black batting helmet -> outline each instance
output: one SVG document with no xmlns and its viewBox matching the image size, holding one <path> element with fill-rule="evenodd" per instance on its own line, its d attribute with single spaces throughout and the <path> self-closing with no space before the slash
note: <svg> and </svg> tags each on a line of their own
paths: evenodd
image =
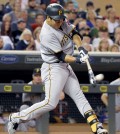
<svg viewBox="0 0 120 134">
<path fill-rule="evenodd" d="M 53 4 L 49 4 L 46 9 L 46 12 L 47 16 L 48 16 L 53 19 L 56 20 L 66 19 L 65 18 L 64 13 L 64 9 L 60 4 L 54 3 Z"/>
</svg>

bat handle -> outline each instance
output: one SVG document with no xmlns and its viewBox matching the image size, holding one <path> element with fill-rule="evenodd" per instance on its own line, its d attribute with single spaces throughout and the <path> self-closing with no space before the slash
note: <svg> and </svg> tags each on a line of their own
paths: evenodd
<svg viewBox="0 0 120 134">
<path fill-rule="evenodd" d="M 87 69 L 88 67 L 89 80 L 91 84 L 96 84 L 96 80 L 92 69 L 88 59 L 86 59 Z"/>
</svg>

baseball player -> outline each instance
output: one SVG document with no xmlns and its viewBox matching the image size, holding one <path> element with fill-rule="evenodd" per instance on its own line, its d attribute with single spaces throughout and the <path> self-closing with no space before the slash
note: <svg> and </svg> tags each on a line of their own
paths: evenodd
<svg viewBox="0 0 120 134">
<path fill-rule="evenodd" d="M 120 94 L 115 94 L 115 108 L 116 114 L 115 115 L 116 127 L 116 131 L 119 131 L 120 133 Z M 108 94 L 107 93 L 103 93 L 101 97 L 101 99 L 106 106 L 108 106 Z M 120 76 L 119 78 L 111 82 L 110 85 L 120 85 Z"/>
<path fill-rule="evenodd" d="M 102 124 L 98 120 L 96 115 L 80 88 L 79 82 L 73 70 L 69 64 L 74 62 L 79 64 L 84 63 L 89 58 L 88 53 L 81 45 L 82 45 L 81 39 L 79 34 L 75 29 L 75 27 L 67 22 L 66 18 L 64 15 L 64 10 L 62 6 L 58 4 L 54 3 L 47 6 L 46 11 L 47 17 L 42 27 L 40 37 L 41 55 L 44 62 L 42 65 L 41 69 L 41 73 L 42 79 L 45 85 L 45 98 L 46 99 L 41 102 L 35 104 L 25 110 L 16 113 L 10 114 L 9 118 L 8 129 L 9 134 L 14 134 L 18 125 L 22 122 L 30 120 L 34 118 L 36 118 L 45 113 L 49 111 L 54 109 L 57 105 L 59 101 L 59 96 L 62 90 L 73 99 L 80 112 L 90 125 L 91 129 L 94 134 L 108 134 L 107 130 L 103 128 Z M 77 45 L 78 51 L 79 49 L 79 53 L 78 57 L 76 57 L 72 56 L 74 51 L 74 45 Z"/>
</svg>

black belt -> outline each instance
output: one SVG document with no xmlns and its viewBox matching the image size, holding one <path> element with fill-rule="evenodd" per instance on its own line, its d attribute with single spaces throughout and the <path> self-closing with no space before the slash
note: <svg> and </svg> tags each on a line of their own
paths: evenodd
<svg viewBox="0 0 120 134">
<path fill-rule="evenodd" d="M 59 63 L 67 63 L 62 61 L 61 61 L 58 61 L 54 62 L 50 62 L 52 63 L 46 62 L 44 62 L 48 64 Z"/>
</svg>

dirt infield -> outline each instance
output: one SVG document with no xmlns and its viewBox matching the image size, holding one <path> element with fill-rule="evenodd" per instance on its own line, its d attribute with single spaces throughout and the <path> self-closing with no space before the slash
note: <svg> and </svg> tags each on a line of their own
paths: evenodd
<svg viewBox="0 0 120 134">
<path fill-rule="evenodd" d="M 49 129 L 50 134 L 80 134 L 82 131 L 82 134 L 92 134 L 90 130 L 90 129 L 89 125 L 85 124 L 50 124 Z M 34 129 L 30 129 L 30 132 L 25 133 L 27 132 L 18 132 L 15 134 L 38 134 Z M 6 132 L 0 132 L 0 134 L 9 134 Z"/>
<path fill-rule="evenodd" d="M 49 129 L 50 133 L 48 134 L 93 134 L 90 129 L 90 128 L 88 124 L 84 124 L 80 123 L 81 124 L 50 124 Z M 30 132 L 16 132 L 16 134 L 41 134 L 36 132 L 35 133 L 34 129 L 31 129 Z M 0 132 L 0 134 L 9 134 L 6 132 Z M 107 125 L 104 124 L 103 126 L 106 128 L 107 128 Z M 115 134 L 120 134 L 120 132 L 118 133 Z"/>
<path fill-rule="evenodd" d="M 90 128 L 88 124 L 81 124 L 83 123 L 77 124 L 65 124 L 61 123 L 63 124 L 50 124 L 49 129 L 50 134 L 81 134 L 79 133 L 84 134 L 92 134 Z M 18 132 L 15 134 L 39 134 L 33 129 L 31 129 L 30 132 L 25 133 L 27 132 Z M 0 132 L 0 134 L 9 134 L 6 132 Z M 106 124 L 105 127 L 106 128 L 107 128 Z"/>
</svg>

